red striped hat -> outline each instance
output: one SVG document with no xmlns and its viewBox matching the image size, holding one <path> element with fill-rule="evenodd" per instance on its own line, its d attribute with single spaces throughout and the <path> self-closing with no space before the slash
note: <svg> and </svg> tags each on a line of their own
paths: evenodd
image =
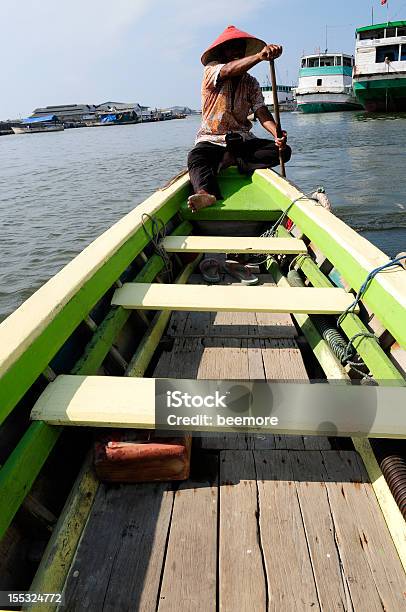
<svg viewBox="0 0 406 612">
<path fill-rule="evenodd" d="M 230 24 L 220 35 L 203 54 L 201 58 L 202 65 L 207 65 L 214 57 L 214 49 L 226 42 L 237 39 L 246 39 L 247 41 L 245 56 L 249 56 L 259 52 L 266 44 L 265 42 L 245 32 L 238 29 L 234 26 Z"/>
</svg>

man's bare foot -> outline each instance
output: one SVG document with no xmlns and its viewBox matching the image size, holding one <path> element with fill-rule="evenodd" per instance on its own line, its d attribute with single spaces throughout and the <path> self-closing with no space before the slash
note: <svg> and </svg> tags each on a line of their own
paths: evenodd
<svg viewBox="0 0 406 612">
<path fill-rule="evenodd" d="M 192 212 L 196 212 L 201 209 L 213 205 L 216 201 L 216 196 L 212 195 L 205 192 L 203 193 L 199 193 L 192 195 L 188 198 L 188 207 Z"/>
</svg>

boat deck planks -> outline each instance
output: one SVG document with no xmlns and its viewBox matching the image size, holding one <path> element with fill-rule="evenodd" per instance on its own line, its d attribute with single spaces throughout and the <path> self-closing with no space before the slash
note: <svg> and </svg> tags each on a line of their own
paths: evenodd
<svg viewBox="0 0 406 612">
<path fill-rule="evenodd" d="M 369 483 L 355 451 L 227 450 L 219 453 L 196 450 L 192 462 L 192 479 L 169 491 L 169 485 L 130 485 L 118 487 L 101 486 L 69 574 L 65 590 L 67 610 L 122 610 L 165 611 L 213 610 L 250 612 L 254 610 L 384 610 L 396 612 L 406 609 L 406 578 Z"/>
<path fill-rule="evenodd" d="M 155 610 L 159 588 L 166 541 L 173 503 L 173 494 L 169 485 L 165 484 L 125 485 L 114 486 L 100 485 L 96 498 L 68 576 L 65 588 L 65 609 L 74 612 L 101 610 L 112 612 L 119 610 L 128 610 L 131 602 L 132 609 L 141 610 Z"/>
</svg>

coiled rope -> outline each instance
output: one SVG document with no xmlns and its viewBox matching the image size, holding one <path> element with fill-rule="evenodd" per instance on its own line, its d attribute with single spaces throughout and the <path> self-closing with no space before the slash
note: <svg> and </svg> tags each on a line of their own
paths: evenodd
<svg viewBox="0 0 406 612">
<path fill-rule="evenodd" d="M 159 218 L 154 215 L 150 215 L 147 213 L 143 213 L 141 220 L 142 220 L 142 225 L 145 233 L 149 239 L 153 247 L 154 251 L 163 261 L 165 270 L 166 278 L 169 283 L 173 282 L 173 266 L 169 255 L 163 247 L 162 242 L 166 236 L 166 224 Z M 147 227 L 147 221 L 150 221 L 151 225 L 151 231 L 150 233 Z"/>
</svg>

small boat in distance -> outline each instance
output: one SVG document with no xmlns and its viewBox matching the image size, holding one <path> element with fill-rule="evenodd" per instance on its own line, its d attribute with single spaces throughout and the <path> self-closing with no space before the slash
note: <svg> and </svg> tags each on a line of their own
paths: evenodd
<svg viewBox="0 0 406 612">
<path fill-rule="evenodd" d="M 294 100 L 293 93 L 293 85 L 281 85 L 277 84 L 277 92 L 280 110 L 281 111 L 291 111 L 296 110 L 296 104 Z M 261 90 L 263 94 L 265 103 L 269 110 L 273 113 L 274 107 L 272 86 L 269 82 L 261 86 Z"/>
<path fill-rule="evenodd" d="M 22 120 L 20 125 L 11 127 L 15 134 L 21 134 L 45 132 L 51 132 L 60 131 L 64 130 L 64 124 L 54 115 L 44 115 L 46 116 L 33 117 L 29 117 Z"/>
<path fill-rule="evenodd" d="M 406 21 L 397 21 L 383 24 L 379 24 L 358 28 L 356 32 L 356 49 L 354 75 L 354 92 L 359 102 L 363 104 L 366 110 L 372 112 L 406 112 Z"/>
<path fill-rule="evenodd" d="M 299 110 L 308 113 L 326 112 L 362 109 L 361 105 L 354 96 L 352 86 L 352 71 L 354 64 L 353 56 L 341 53 L 322 53 L 312 55 L 302 56 L 298 85 L 294 92 Z"/>
</svg>

